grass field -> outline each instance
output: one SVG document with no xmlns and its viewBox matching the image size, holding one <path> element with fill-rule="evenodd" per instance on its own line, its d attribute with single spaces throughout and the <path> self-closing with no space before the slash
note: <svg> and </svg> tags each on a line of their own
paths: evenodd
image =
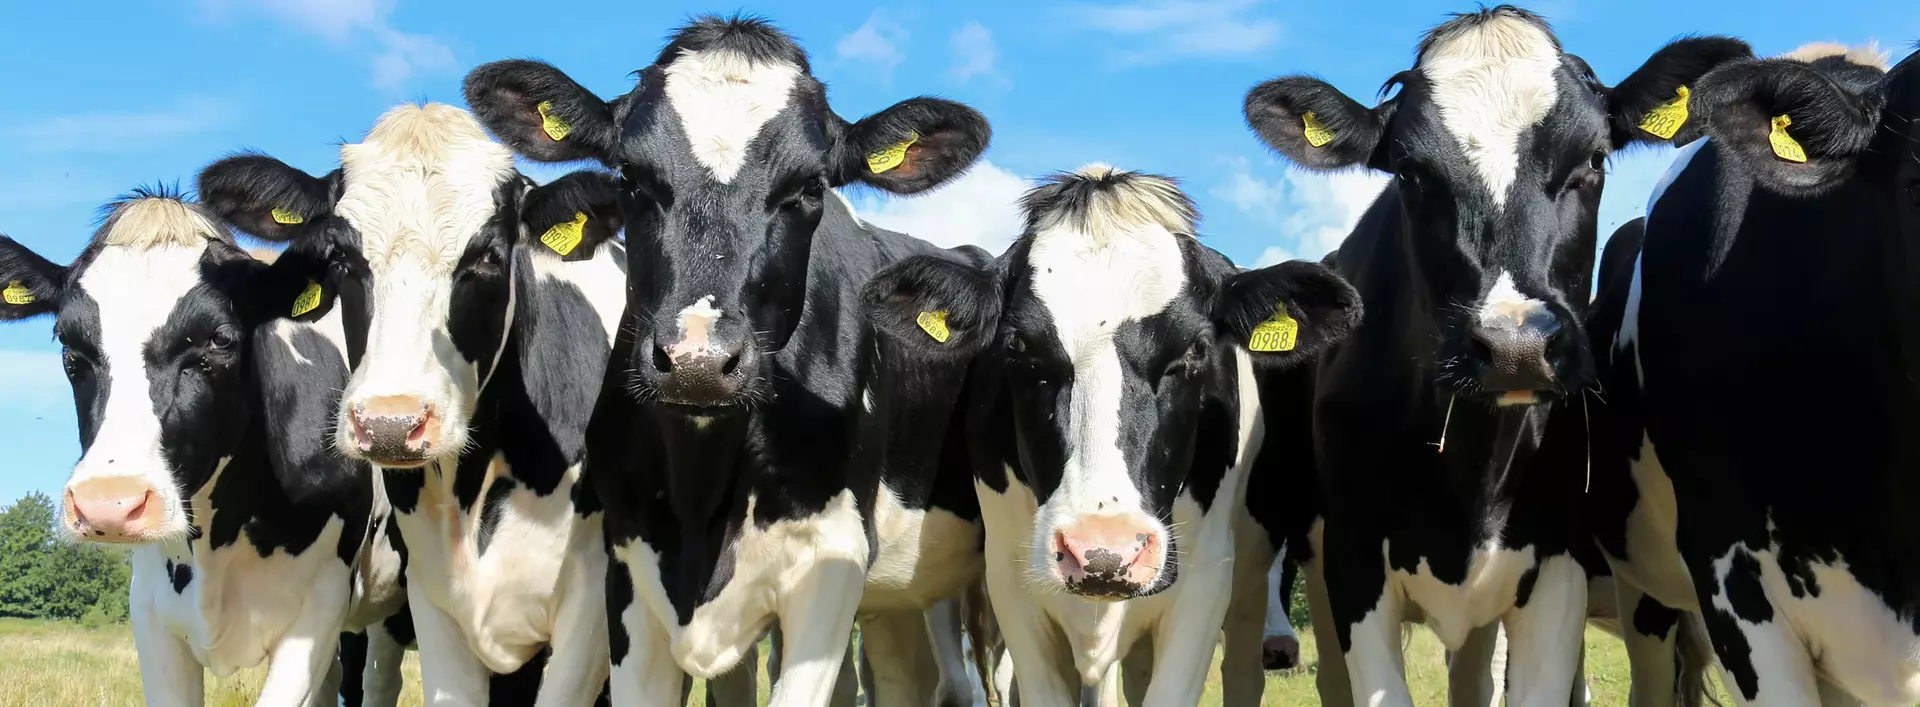
<svg viewBox="0 0 1920 707">
<path fill-rule="evenodd" d="M 134 648 L 128 628 L 120 626 L 91 630 L 70 624 L 0 619 L 0 698 L 0 705 L 46 707 L 117 707 L 140 704 L 140 684 Z M 1588 670 L 1594 705 L 1626 705 L 1628 681 L 1625 655 L 1617 638 L 1589 629 L 1587 636 Z M 1440 645 L 1425 629 L 1414 630 L 1407 646 L 1408 681 L 1417 705 L 1445 705 L 1446 679 Z M 1312 658 L 1304 669 L 1267 674 L 1265 704 L 1285 707 L 1319 705 L 1313 678 Z M 208 705 L 227 707 L 251 705 L 262 681 L 263 670 L 248 670 L 223 680 L 207 679 Z M 408 682 L 400 704 L 414 707 L 421 704 L 417 659 L 410 653 L 403 667 Z M 1216 664 L 1202 705 L 1219 705 L 1218 672 Z M 1313 656 L 1311 637 L 1305 637 L 1304 654 Z M 696 686 L 693 704 L 699 704 L 700 688 Z M 765 680 L 761 681 L 764 705 Z"/>
</svg>

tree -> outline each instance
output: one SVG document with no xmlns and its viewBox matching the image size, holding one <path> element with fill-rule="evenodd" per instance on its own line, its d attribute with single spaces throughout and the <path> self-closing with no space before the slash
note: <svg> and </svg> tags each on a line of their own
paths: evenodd
<svg viewBox="0 0 1920 707">
<path fill-rule="evenodd" d="M 33 492 L 0 511 L 0 616 L 39 618 L 45 616 L 47 599 L 53 591 L 54 577 L 47 572 L 57 520 L 53 501 L 43 493 Z"/>
</svg>

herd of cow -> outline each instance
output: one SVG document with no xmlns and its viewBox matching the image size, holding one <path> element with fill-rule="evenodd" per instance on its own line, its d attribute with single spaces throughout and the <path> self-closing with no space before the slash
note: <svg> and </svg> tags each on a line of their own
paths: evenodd
<svg viewBox="0 0 1920 707">
<path fill-rule="evenodd" d="M 198 175 L 196 197 L 144 190 L 114 202 L 76 262 L 62 267 L 0 236 L 1 321 L 53 315 L 85 449 L 64 491 L 63 523 L 78 540 L 133 544 L 133 629 L 149 705 L 200 704 L 204 674 L 267 665 L 261 705 L 394 703 L 401 652 L 415 643 L 430 704 L 679 705 L 696 677 L 717 705 L 753 704 L 757 642 L 774 630 L 773 705 L 852 705 L 856 682 L 878 706 L 973 704 L 972 672 L 1028 707 L 1128 698 L 1131 705 L 1196 705 L 1223 632 L 1226 705 L 1258 705 L 1270 564 L 1281 547 L 1307 580 L 1326 704 L 1411 705 L 1401 655 L 1403 623 L 1424 622 L 1451 651 L 1452 702 L 1560 707 L 1584 702 L 1583 622 L 1598 616 L 1627 643 L 1634 707 L 1697 704 L 1713 665 L 1738 703 L 1764 705 L 1911 705 L 1920 699 L 1920 513 L 1920 254 L 1920 59 L 1822 44 L 1766 59 L 1735 38 L 1683 37 L 1609 87 L 1536 16 L 1506 6 L 1459 15 L 1431 32 L 1371 108 L 1307 76 L 1272 79 L 1247 94 L 1246 121 L 1278 154 L 1306 169 L 1375 168 L 1394 178 L 1327 259 L 1244 270 L 1196 239 L 1194 206 L 1171 179 L 1095 165 L 1046 178 L 1024 198 L 1025 229 L 1004 253 L 942 248 L 864 223 L 834 189 L 856 183 L 899 195 L 926 191 L 966 171 L 990 141 L 985 117 L 949 100 L 913 97 L 853 123 L 838 117 L 795 41 L 760 19 L 702 18 L 679 30 L 626 94 L 602 100 L 550 65 L 517 59 L 479 66 L 464 81 L 468 107 L 402 105 L 386 113 L 320 177 L 254 152 L 219 159 Z M 1596 214 L 1609 155 L 1643 142 L 1685 145 L 1646 210 L 1611 238 L 1595 272 Z M 603 164 L 540 185 L 515 171 L 514 158 Z M 279 253 L 244 251 L 235 231 L 285 245 Z"/>
</svg>

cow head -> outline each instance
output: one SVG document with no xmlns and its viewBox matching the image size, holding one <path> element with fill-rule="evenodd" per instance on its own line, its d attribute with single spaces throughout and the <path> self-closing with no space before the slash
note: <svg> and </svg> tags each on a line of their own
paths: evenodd
<svg viewBox="0 0 1920 707">
<path fill-rule="evenodd" d="M 1396 218 L 1414 303 L 1426 321 L 1409 324 L 1433 332 L 1438 383 L 1447 393 L 1477 394 L 1500 404 L 1529 404 L 1584 387 L 1594 374 L 1582 325 L 1595 249 L 1595 222 L 1608 155 L 1633 143 L 1692 140 L 1701 130 L 1686 108 L 1700 76 L 1723 62 L 1751 55 L 1745 43 L 1725 38 L 1687 38 L 1665 46 L 1616 88 L 1602 86 L 1582 59 L 1564 52 L 1546 22 L 1529 12 L 1502 6 L 1461 15 L 1431 31 L 1420 45 L 1415 67 L 1388 80 L 1392 96 L 1370 110 L 1318 79 L 1301 76 L 1278 78 L 1255 87 L 1244 102 L 1247 121 L 1266 143 L 1300 166 L 1324 170 L 1363 165 L 1395 176 L 1368 218 Z"/>
<path fill-rule="evenodd" d="M 914 193 L 936 186 L 966 169 L 984 149 L 990 135 L 985 119 L 971 108 L 943 100 L 914 97 L 852 124 L 838 117 L 828 105 L 824 85 L 811 75 L 805 52 L 786 35 L 762 20 L 702 18 L 676 32 L 653 64 L 638 71 L 634 90 L 605 102 L 551 66 L 531 61 L 501 61 L 476 68 L 466 79 L 466 100 L 494 134 L 525 157 L 548 162 L 593 158 L 619 171 L 620 205 L 628 222 L 630 310 L 639 335 L 629 362 L 631 391 L 671 404 L 706 409 L 733 406 L 765 395 L 764 357 L 784 347 L 801 318 L 815 228 L 834 203 L 827 190 L 856 181 L 894 193 Z"/>
<path fill-rule="evenodd" d="M 992 337 L 980 363 L 975 400 L 995 401 L 974 409 L 975 440 L 994 446 L 977 458 L 1018 468 L 1039 503 L 1030 545 L 1031 574 L 1084 596 L 1111 599 L 1145 596 L 1172 586 L 1177 574 L 1171 529 L 1175 503 L 1184 494 L 1210 499 L 1213 489 L 1194 487 L 1257 454 L 1255 370 L 1285 367 L 1308 359 L 1343 336 L 1359 317 L 1358 295 L 1342 279 L 1317 264 L 1294 262 L 1243 272 L 1194 238 L 1196 215 L 1189 200 L 1170 179 L 1095 165 L 1051 178 L 1026 196 L 1027 229 L 1000 262 L 1001 299 L 979 296 L 980 279 L 948 273 L 941 283 L 932 269 L 895 280 L 899 296 L 924 301 L 891 307 L 902 330 L 914 312 L 945 311 L 956 341 Z"/>
<path fill-rule="evenodd" d="M 109 542 L 154 542 L 187 537 L 195 519 L 190 499 L 209 488 L 238 448 L 257 408 L 247 364 L 251 331 L 258 322 L 280 315 L 298 292 L 303 279 L 289 286 L 277 285 L 269 268 L 236 245 L 230 233 L 202 208 L 165 191 L 140 191 L 106 206 L 104 222 L 72 266 L 57 265 L 0 235 L 0 320 L 14 321 L 52 313 L 66 374 L 73 389 L 83 453 L 64 489 L 62 525 L 82 540 Z"/>
<path fill-rule="evenodd" d="M 453 459 L 464 449 L 481 392 L 504 356 L 527 278 L 547 260 L 593 258 L 620 228 L 608 176 L 582 172 L 537 188 L 514 169 L 512 153 L 492 141 L 468 113 L 452 106 L 432 104 L 398 106 L 381 117 L 362 141 L 341 146 L 340 169 L 318 178 L 263 155 L 240 155 L 210 165 L 199 178 L 201 196 L 212 210 L 247 232 L 308 242 L 341 277 L 351 373 L 336 416 L 335 444 L 345 455 L 390 468 L 419 468 L 432 461 Z M 529 233 L 552 236 L 557 225 L 567 248 L 517 248 Z"/>
</svg>

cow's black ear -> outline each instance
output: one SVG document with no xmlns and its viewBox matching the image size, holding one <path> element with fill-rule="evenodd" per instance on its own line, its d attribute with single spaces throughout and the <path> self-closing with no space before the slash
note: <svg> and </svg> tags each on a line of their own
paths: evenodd
<svg viewBox="0 0 1920 707">
<path fill-rule="evenodd" d="M 200 199 L 210 211 L 242 231 L 270 241 L 287 241 L 299 236 L 324 217 L 331 215 L 337 194 L 339 170 L 318 178 L 269 156 L 258 154 L 240 154 L 219 160 L 202 170 L 197 179 Z"/>
<path fill-rule="evenodd" d="M 842 126 L 837 137 L 833 162 L 839 171 L 831 177 L 835 187 L 858 181 L 897 194 L 914 194 L 937 186 L 965 172 L 983 153 L 991 139 L 991 129 L 985 117 L 967 105 L 940 99 L 920 97 L 903 101 L 855 123 Z"/>
<path fill-rule="evenodd" d="M 1218 333 L 1253 353 L 1257 362 L 1282 368 L 1304 362 L 1341 340 L 1359 323 L 1363 310 L 1358 292 L 1337 274 L 1320 265 L 1304 261 L 1290 261 L 1268 267 L 1237 273 L 1226 280 L 1215 299 L 1213 317 Z"/>
<path fill-rule="evenodd" d="M 972 253 L 975 264 L 960 262 L 957 258 L 928 255 L 912 256 L 881 271 L 869 280 L 863 292 L 867 316 L 877 331 L 910 350 L 959 358 L 971 357 L 987 345 L 999 320 L 1000 294 L 994 271 L 977 263 L 990 263 L 983 251 Z"/>
<path fill-rule="evenodd" d="M 1613 148 L 1619 150 L 1633 144 L 1670 142 L 1677 145 L 1689 143 L 1700 136 L 1705 128 L 1695 96 L 1700 79 L 1714 69 L 1732 62 L 1753 58 L 1751 47 L 1742 40 L 1728 37 L 1709 36 L 1681 38 L 1663 47 L 1618 85 L 1605 91 Z"/>
<path fill-rule="evenodd" d="M 66 284 L 67 268 L 54 263 L 4 235 L 0 235 L 0 321 L 15 321 L 53 312 L 59 305 Z"/>
<path fill-rule="evenodd" d="M 1384 132 L 1384 119 L 1379 111 L 1364 107 L 1324 81 L 1306 76 L 1290 76 L 1262 82 L 1248 92 L 1243 109 L 1247 123 L 1264 142 L 1289 160 L 1308 169 L 1331 170 L 1367 164 Z"/>
<path fill-rule="evenodd" d="M 1744 165 L 1762 187 L 1786 196 L 1803 197 L 1819 195 L 1841 184 L 1851 177 L 1861 156 L 1873 141 L 1886 104 L 1886 95 L 1877 87 L 1856 92 L 1844 88 L 1822 72 L 1802 62 L 1786 59 L 1743 61 L 1720 68 L 1702 79 L 1697 94 L 1706 118 L 1705 130 L 1724 154 Z"/>
<path fill-rule="evenodd" d="M 610 105 L 553 66 L 533 60 L 504 60 L 481 65 L 468 74 L 464 82 L 464 97 L 479 121 L 502 142 L 521 155 L 540 162 L 565 162 L 589 159 L 608 160 L 617 136 Z"/>
<path fill-rule="evenodd" d="M 525 245 L 530 248 L 547 249 L 567 260 L 585 260 L 591 258 L 600 245 L 614 238 L 623 228 L 623 217 L 618 205 L 618 184 L 613 176 L 601 171 L 583 170 L 571 173 L 530 191 L 523 202 L 522 219 L 532 240 Z"/>
</svg>

